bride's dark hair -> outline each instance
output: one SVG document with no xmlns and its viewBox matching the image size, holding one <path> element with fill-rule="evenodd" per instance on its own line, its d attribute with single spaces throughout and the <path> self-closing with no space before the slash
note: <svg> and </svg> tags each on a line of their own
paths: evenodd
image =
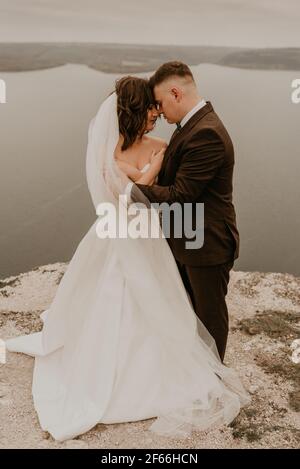
<svg viewBox="0 0 300 469">
<path fill-rule="evenodd" d="M 117 96 L 117 109 L 120 133 L 124 137 L 124 141 L 122 145 L 122 151 L 128 149 L 135 141 L 137 137 L 142 137 L 142 136 L 146 129 L 148 111 L 153 106 L 155 106 L 155 100 L 147 80 L 145 79 L 132 76 L 126 76 L 116 81 L 115 89 Z"/>
</svg>

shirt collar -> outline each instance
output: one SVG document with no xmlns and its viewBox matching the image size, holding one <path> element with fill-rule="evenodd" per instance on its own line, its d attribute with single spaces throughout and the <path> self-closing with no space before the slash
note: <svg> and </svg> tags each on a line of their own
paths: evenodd
<svg viewBox="0 0 300 469">
<path fill-rule="evenodd" d="M 188 112 L 180 122 L 180 126 L 183 127 L 192 116 L 203 107 L 207 104 L 205 100 L 202 98 L 197 104 L 197 105 Z"/>
</svg>

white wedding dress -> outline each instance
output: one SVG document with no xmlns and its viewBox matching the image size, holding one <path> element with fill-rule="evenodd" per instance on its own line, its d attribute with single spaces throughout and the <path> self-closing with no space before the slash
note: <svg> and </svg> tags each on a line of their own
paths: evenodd
<svg viewBox="0 0 300 469">
<path fill-rule="evenodd" d="M 249 395 L 244 389 L 235 371 L 222 365 L 213 339 L 193 311 L 166 239 L 99 238 L 96 231 L 97 218 L 78 246 L 59 285 L 53 302 L 41 316 L 44 322 L 42 332 L 6 339 L 7 351 L 24 353 L 35 357 L 32 387 L 32 396 L 41 427 L 59 441 L 72 438 L 89 430 L 98 423 L 108 424 L 135 421 L 157 417 L 149 426 L 149 430 L 165 436 L 182 437 L 189 435 L 193 429 L 203 430 L 230 423 L 249 400 Z M 116 197 L 129 181 L 117 169 L 113 155 L 119 135 L 116 108 L 116 96 L 114 92 L 104 102 L 90 125 L 87 155 L 87 181 L 95 209 L 102 201 L 109 201 L 116 206 Z"/>
</svg>

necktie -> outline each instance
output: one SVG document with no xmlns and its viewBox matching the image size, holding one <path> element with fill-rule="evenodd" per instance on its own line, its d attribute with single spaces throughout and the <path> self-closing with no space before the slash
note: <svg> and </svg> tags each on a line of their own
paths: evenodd
<svg viewBox="0 0 300 469">
<path fill-rule="evenodd" d="M 176 122 L 176 128 L 172 135 L 170 140 L 169 143 L 169 147 L 173 140 L 182 128 L 180 122 Z M 160 171 L 160 175 L 162 174 L 166 166 L 166 164 L 170 155 L 166 155 L 166 157 L 165 157 Z"/>
<path fill-rule="evenodd" d="M 180 132 L 181 128 L 182 128 L 180 123 L 178 121 L 176 124 L 176 128 L 171 137 L 171 140 L 169 141 L 173 140 L 174 137 Z"/>
</svg>

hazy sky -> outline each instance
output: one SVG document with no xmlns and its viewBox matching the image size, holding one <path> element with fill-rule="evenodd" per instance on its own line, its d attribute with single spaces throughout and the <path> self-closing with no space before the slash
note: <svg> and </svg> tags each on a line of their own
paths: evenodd
<svg viewBox="0 0 300 469">
<path fill-rule="evenodd" d="M 269 47 L 300 46 L 300 0 L 294 0 L 125 0 L 0 0 L 0 41 L 88 41 L 169 44 L 197 44 Z"/>
</svg>

